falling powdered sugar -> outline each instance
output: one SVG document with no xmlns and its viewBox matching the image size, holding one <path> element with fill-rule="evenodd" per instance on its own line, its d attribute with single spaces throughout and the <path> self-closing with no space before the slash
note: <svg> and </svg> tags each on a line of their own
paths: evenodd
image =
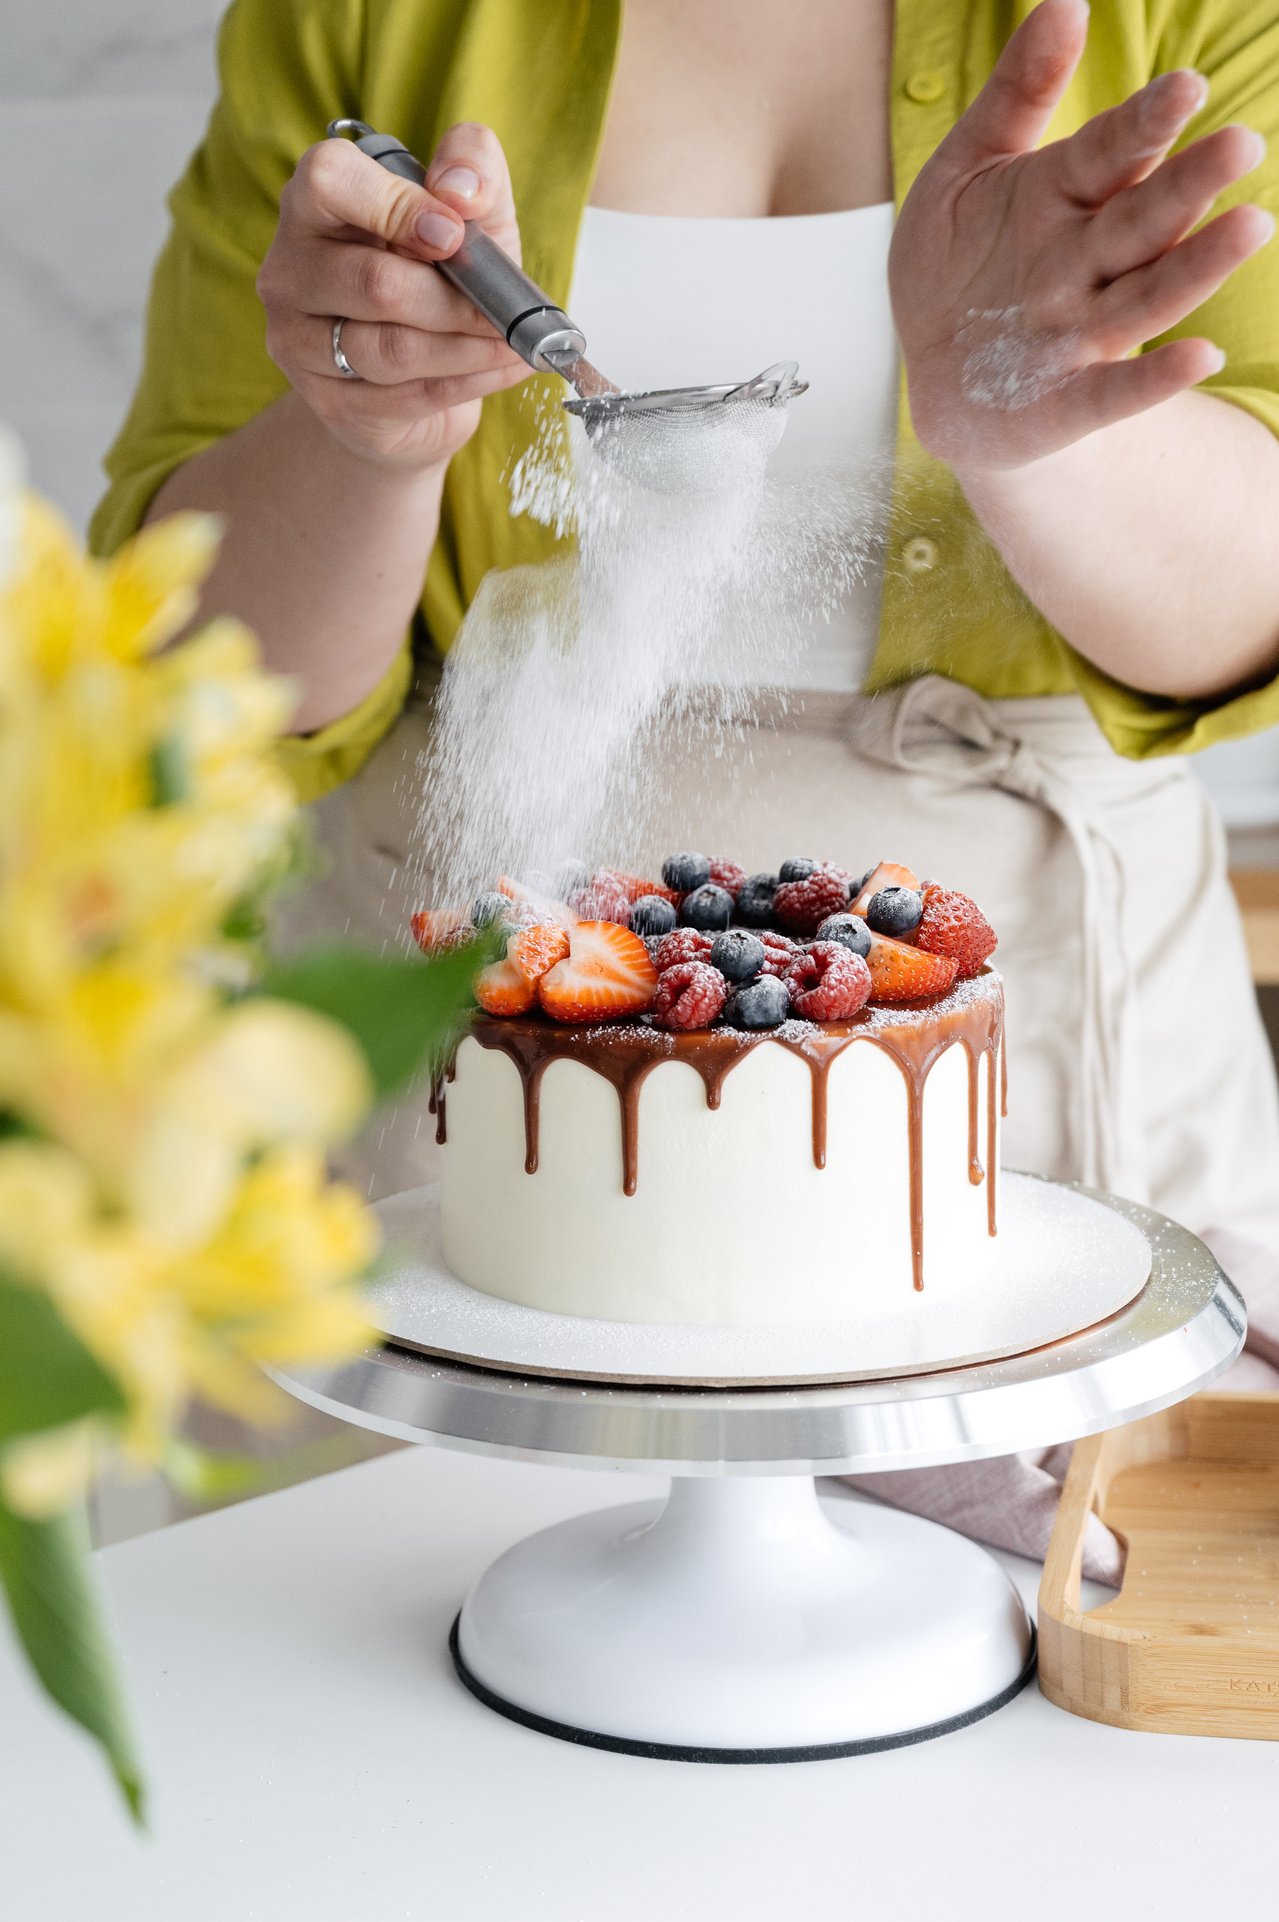
<svg viewBox="0 0 1279 1922">
<path fill-rule="evenodd" d="M 623 860 L 665 794 L 671 757 L 709 769 L 751 713 L 756 690 L 784 688 L 807 629 L 836 610 L 866 569 L 876 484 L 853 470 L 779 479 L 766 470 L 786 417 L 783 409 L 752 403 L 612 422 L 594 444 L 549 407 L 510 476 L 511 509 L 550 529 L 559 545 L 547 563 L 492 572 L 483 580 L 447 660 L 431 746 L 420 771 L 423 806 L 414 862 L 423 899 L 463 904 L 504 872 L 562 894 L 565 863 Z"/>
</svg>

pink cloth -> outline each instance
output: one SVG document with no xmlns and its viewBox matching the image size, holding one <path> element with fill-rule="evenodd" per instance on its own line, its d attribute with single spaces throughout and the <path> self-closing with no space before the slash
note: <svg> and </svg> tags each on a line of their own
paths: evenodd
<svg viewBox="0 0 1279 1922">
<path fill-rule="evenodd" d="M 953 1528 L 980 1541 L 1037 1560 L 1043 1560 L 1056 1516 L 1061 1487 L 1073 1450 L 1069 1443 L 1037 1451 L 965 1464 L 844 1478 L 849 1486 Z M 1238 1393 L 1279 1389 L 1279 1259 L 1271 1250 L 1226 1230 L 1204 1230 L 1202 1237 L 1246 1300 L 1249 1320 L 1245 1349 L 1218 1386 Z M 1090 1516 L 1084 1541 L 1083 1577 L 1117 1588 L 1122 1580 L 1124 1556 L 1120 1542 L 1095 1516 Z"/>
</svg>

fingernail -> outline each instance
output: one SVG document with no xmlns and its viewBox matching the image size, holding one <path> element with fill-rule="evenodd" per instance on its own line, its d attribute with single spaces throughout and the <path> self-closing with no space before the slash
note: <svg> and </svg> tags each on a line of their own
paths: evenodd
<svg viewBox="0 0 1279 1922">
<path fill-rule="evenodd" d="M 460 226 L 458 221 L 440 213 L 428 212 L 418 215 L 413 228 L 418 239 L 431 248 L 451 248 L 458 238 Z"/>
<path fill-rule="evenodd" d="M 1268 144 L 1265 138 L 1258 130 L 1250 128 L 1243 129 L 1248 134 L 1252 157 L 1248 163 L 1249 170 L 1255 169 L 1265 159 L 1268 149 Z"/>
<path fill-rule="evenodd" d="M 1218 374 L 1224 370 L 1227 356 L 1221 348 L 1214 345 L 1211 364 L 1207 368 L 1205 378 Z"/>
<path fill-rule="evenodd" d="M 479 175 L 471 167 L 458 165 L 449 168 L 429 183 L 432 191 L 444 190 L 466 199 L 472 199 L 479 191 L 481 184 Z"/>
<path fill-rule="evenodd" d="M 1266 231 L 1265 238 L 1262 244 L 1268 244 L 1274 237 L 1276 230 L 1276 220 L 1274 215 L 1265 209 L 1258 209 L 1266 224 Z"/>
</svg>

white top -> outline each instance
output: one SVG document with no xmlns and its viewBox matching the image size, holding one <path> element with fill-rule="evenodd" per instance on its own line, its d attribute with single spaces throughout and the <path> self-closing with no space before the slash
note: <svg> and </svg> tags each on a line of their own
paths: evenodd
<svg viewBox="0 0 1279 1922">
<path fill-rule="evenodd" d="M 880 482 L 893 456 L 897 422 L 898 356 L 887 287 L 887 259 L 893 228 L 892 203 L 827 214 L 753 219 L 660 218 L 587 206 L 579 240 L 569 308 L 587 331 L 590 357 L 618 386 L 643 390 L 747 379 L 778 360 L 795 359 L 811 390 L 789 409 L 787 427 L 770 468 L 778 476 L 838 468 Z M 881 484 L 868 489 L 860 506 L 859 544 L 869 536 L 869 559 L 862 578 L 829 622 L 815 624 L 786 676 L 791 685 L 851 692 L 861 687 L 873 655 L 879 623 L 887 490 Z"/>
<path fill-rule="evenodd" d="M 136 1840 L 91 1748 L 59 1713 L 35 1697 L 0 1609 L 0 1779 L 6 1914 L 38 1922 L 98 1915 L 111 1922 L 463 1922 L 629 1922 L 867 1916 L 971 1922 L 1118 1922 L 1155 1915 L 1168 1922 L 1272 1912 L 1273 1744 L 1122 1732 L 1065 1714 L 1028 1687 L 1010 1706 L 967 1730 L 900 1751 L 792 1766 L 688 1765 L 606 1753 L 541 1737 L 486 1710 L 453 1680 L 444 1644 L 464 1592 L 494 1556 L 526 1533 L 588 1508 L 657 1496 L 665 1485 L 643 1474 L 574 1471 L 412 1448 L 106 1550 L 98 1558 L 153 1789 L 152 1835 Z M 1000 1556 L 1032 1602 L 1037 1567 Z"/>
</svg>

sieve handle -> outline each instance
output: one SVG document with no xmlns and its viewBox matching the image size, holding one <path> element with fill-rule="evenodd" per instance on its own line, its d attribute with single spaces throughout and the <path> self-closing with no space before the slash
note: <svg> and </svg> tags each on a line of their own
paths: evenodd
<svg viewBox="0 0 1279 1922">
<path fill-rule="evenodd" d="M 463 241 L 451 258 L 435 263 L 439 271 L 497 328 L 517 354 L 535 369 L 559 371 L 548 356 L 565 357 L 584 353 L 585 336 L 549 296 L 533 282 L 477 222 L 465 222 Z M 328 124 L 329 137 L 355 136 L 355 145 L 390 172 L 424 186 L 425 168 L 400 142 L 356 119 L 339 119 Z"/>
</svg>

